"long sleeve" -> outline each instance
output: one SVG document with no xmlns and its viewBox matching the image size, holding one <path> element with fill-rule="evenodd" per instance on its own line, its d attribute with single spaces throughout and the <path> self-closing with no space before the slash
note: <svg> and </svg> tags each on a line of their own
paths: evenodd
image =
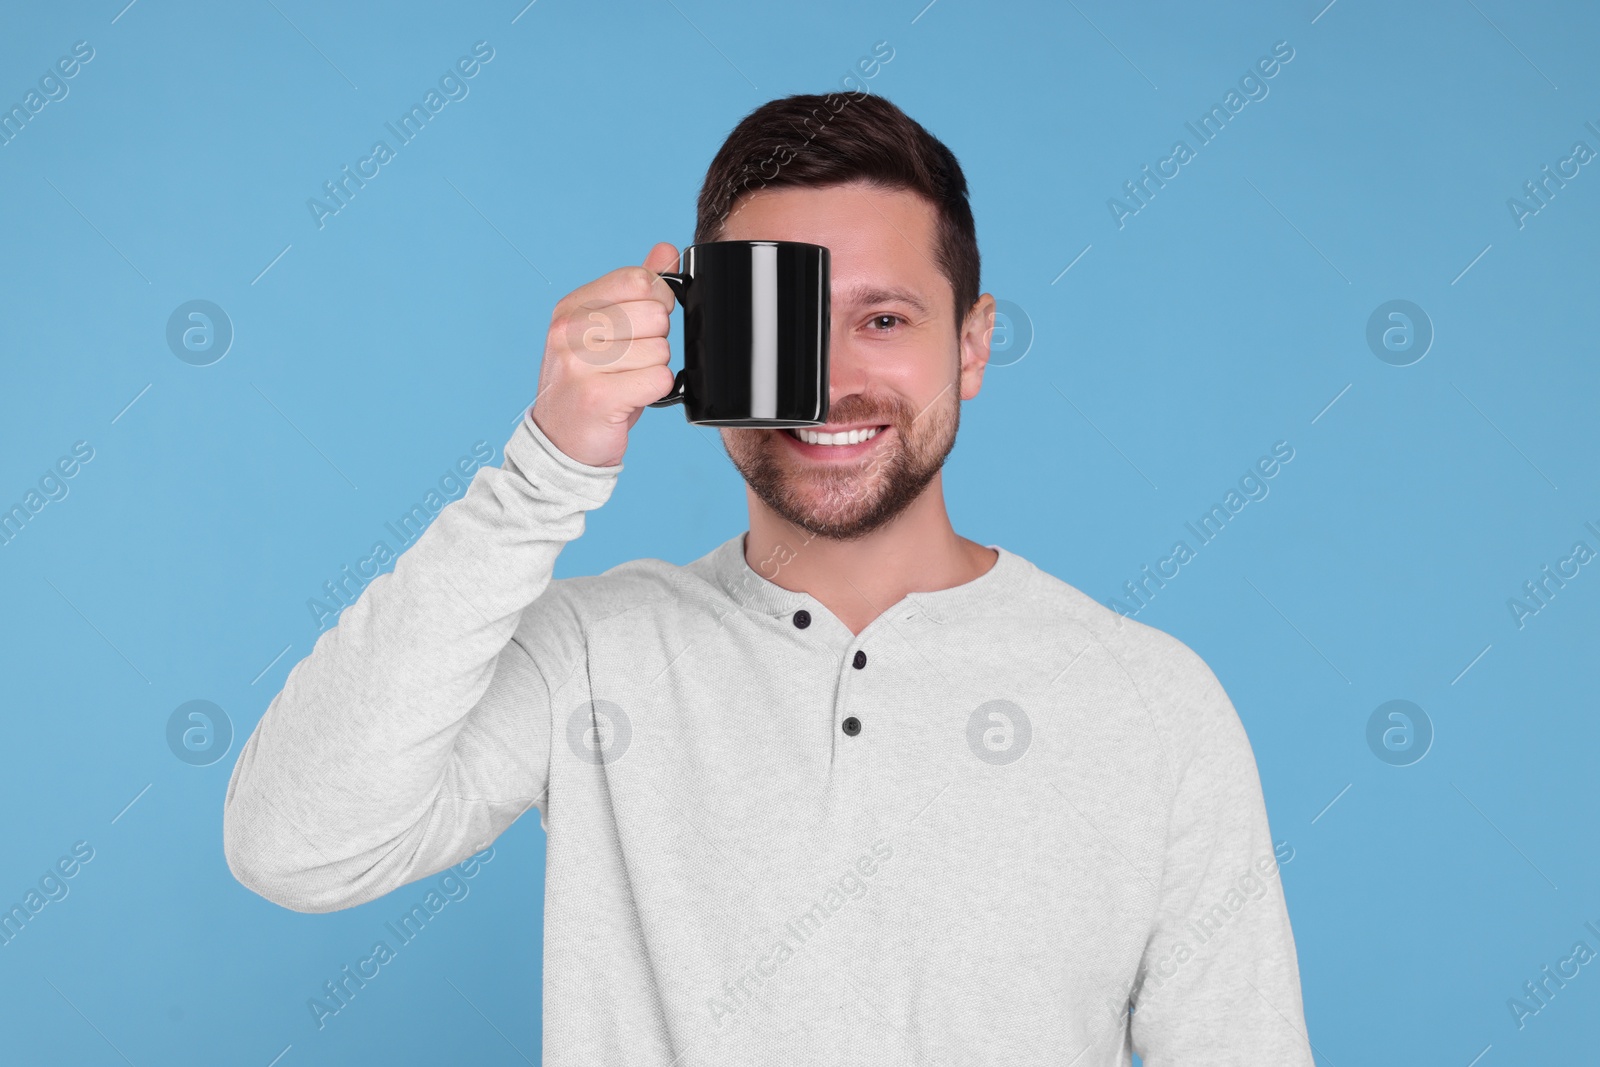
<svg viewBox="0 0 1600 1067">
<path fill-rule="evenodd" d="M 352 907 L 436 872 L 483 848 L 540 798 L 547 787 L 552 724 L 547 677 L 559 684 L 565 664 L 538 663 L 514 637 L 526 611 L 550 585 L 556 556 L 585 528 L 585 514 L 608 500 L 623 466 L 589 467 L 561 453 L 526 415 L 509 441 L 502 466 L 479 468 L 463 497 L 447 505 L 389 573 L 373 579 L 291 673 L 241 750 L 229 783 L 224 809 L 224 852 L 238 881 L 270 901 L 298 911 L 323 912 Z"/>
<path fill-rule="evenodd" d="M 1237 1067 L 1242 1064 L 1314 1067 L 1303 1015 L 1296 951 L 1277 864 L 1293 852 L 1275 853 L 1254 755 L 1235 709 L 1214 674 L 1193 651 L 1172 638 L 1177 654 L 1152 688 L 1158 720 L 1168 722 L 1172 741 L 1168 751 L 1177 780 L 1156 917 L 1143 959 L 1130 1022 L 1132 1045 L 1147 1067 Z"/>
</svg>

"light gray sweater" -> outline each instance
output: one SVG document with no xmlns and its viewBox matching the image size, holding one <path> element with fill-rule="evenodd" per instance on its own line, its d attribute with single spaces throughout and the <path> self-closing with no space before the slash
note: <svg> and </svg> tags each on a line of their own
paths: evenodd
<svg viewBox="0 0 1600 1067">
<path fill-rule="evenodd" d="M 319 913 L 364 903 L 480 852 L 531 806 L 547 831 L 543 1062 L 566 1065 L 1126 1065 L 1137 1050 L 1148 1067 L 1311 1067 L 1291 926 L 1253 753 L 1233 705 L 1206 664 L 1178 639 L 1114 612 L 1002 547 L 991 571 L 954 589 L 908 594 L 855 636 L 816 599 L 775 584 L 784 556 L 750 567 L 741 533 L 687 566 L 643 558 L 594 576 L 551 581 L 557 555 L 612 493 L 622 467 L 591 467 L 565 456 L 525 417 L 500 467 L 484 467 L 387 574 L 374 579 L 292 672 L 241 751 L 227 791 L 223 836 L 228 864 L 243 885 L 286 908 Z"/>
</svg>

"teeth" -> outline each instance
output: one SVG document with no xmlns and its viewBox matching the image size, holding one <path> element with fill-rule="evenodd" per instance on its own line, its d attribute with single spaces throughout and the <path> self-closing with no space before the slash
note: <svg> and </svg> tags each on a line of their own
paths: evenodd
<svg viewBox="0 0 1600 1067">
<path fill-rule="evenodd" d="M 828 445 L 839 445 L 856 444 L 869 439 L 881 431 L 881 427 L 845 431 L 837 434 L 821 433 L 802 428 L 790 429 L 791 433 L 806 443 Z"/>
</svg>

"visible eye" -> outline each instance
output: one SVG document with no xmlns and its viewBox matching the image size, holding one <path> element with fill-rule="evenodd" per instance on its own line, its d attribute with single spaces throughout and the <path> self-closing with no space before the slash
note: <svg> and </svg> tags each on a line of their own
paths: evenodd
<svg viewBox="0 0 1600 1067">
<path fill-rule="evenodd" d="M 885 314 L 876 315 L 870 320 L 874 327 L 874 332 L 887 332 L 892 329 L 894 323 L 903 323 L 907 321 L 899 316 L 885 313 Z M 886 327 L 881 326 L 886 320 L 890 325 Z"/>
</svg>

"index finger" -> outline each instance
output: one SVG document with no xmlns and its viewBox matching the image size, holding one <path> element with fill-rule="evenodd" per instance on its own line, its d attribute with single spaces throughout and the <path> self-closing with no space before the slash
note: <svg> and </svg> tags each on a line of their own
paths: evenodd
<svg viewBox="0 0 1600 1067">
<path fill-rule="evenodd" d="M 669 284 L 662 280 L 658 272 L 645 266 L 626 266 L 614 270 L 574 290 L 559 301 L 556 310 L 558 314 L 579 306 L 592 308 L 613 304 L 644 300 L 658 301 L 669 313 L 675 305 L 675 296 Z"/>
</svg>

